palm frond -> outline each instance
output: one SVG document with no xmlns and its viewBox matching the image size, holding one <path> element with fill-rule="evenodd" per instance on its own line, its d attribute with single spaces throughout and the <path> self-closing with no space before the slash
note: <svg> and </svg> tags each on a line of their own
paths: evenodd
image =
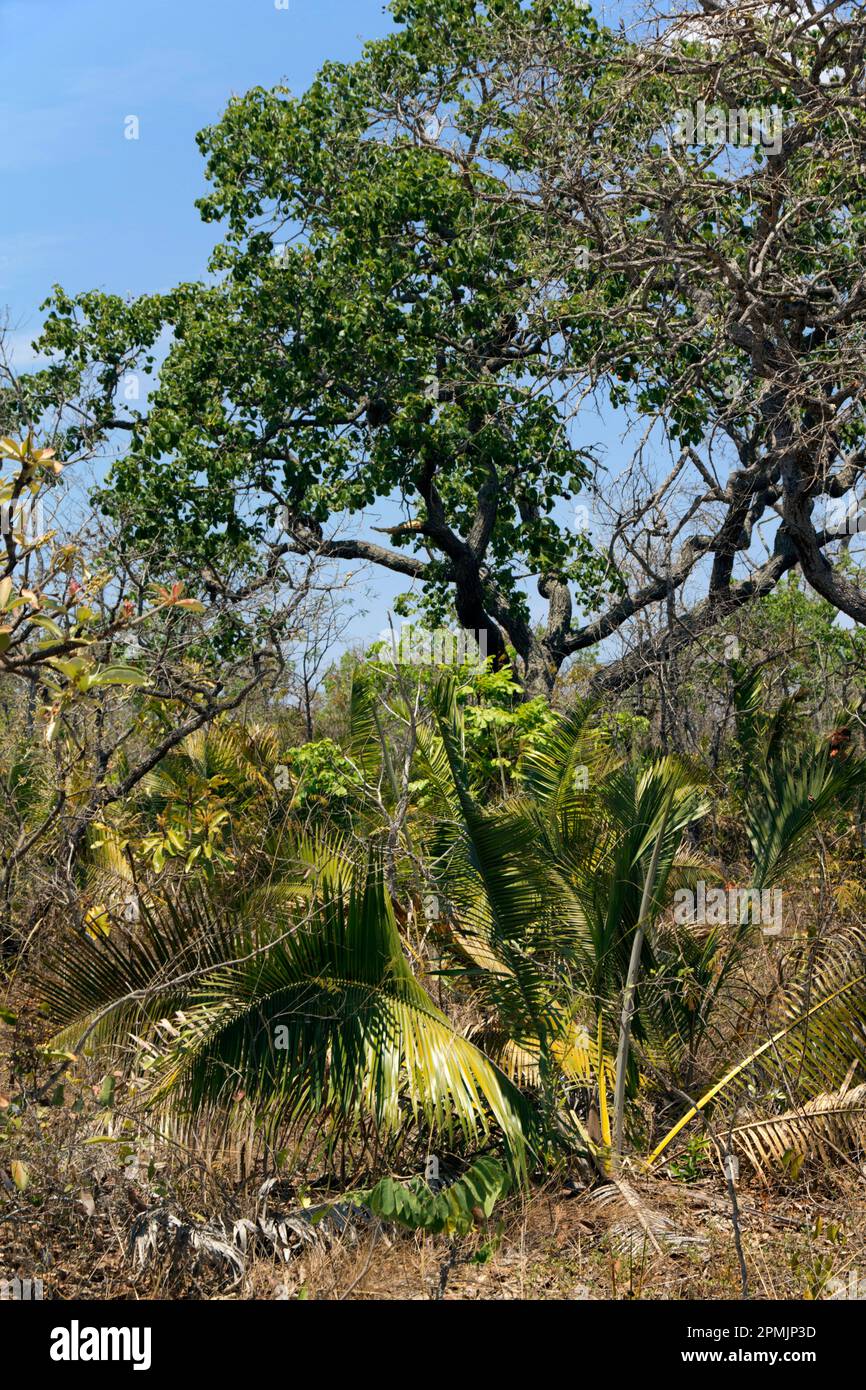
<svg viewBox="0 0 866 1390">
<path fill-rule="evenodd" d="M 848 1152 L 858 1156 L 866 1150 L 866 1083 L 850 1089 L 818 1095 L 801 1106 L 779 1115 L 753 1120 L 730 1129 L 730 1142 L 763 1177 L 769 1165 L 782 1163 L 792 1157 L 804 1159 L 818 1156 L 829 1162 Z"/>
<path fill-rule="evenodd" d="M 391 904 L 378 869 L 373 868 L 348 896 L 325 889 L 304 915 L 271 926 L 258 920 L 230 929 L 216 921 L 212 904 L 187 898 L 182 908 L 150 919 L 148 930 L 122 948 L 115 942 L 84 942 L 75 950 L 80 972 L 75 980 L 57 971 L 45 989 L 56 1017 L 66 1025 L 58 1042 L 75 1045 L 89 1030 L 89 1041 L 120 1045 L 130 1034 L 149 1041 L 148 1102 L 176 1117 L 221 1117 L 229 1124 L 238 1094 L 269 1129 L 329 1114 L 335 1132 L 368 1118 L 385 1133 L 392 1133 L 410 1118 L 434 1131 L 478 1144 L 498 1128 L 514 1165 L 521 1168 L 533 1125 L 532 1111 L 517 1089 L 471 1042 L 459 1035 L 416 980 L 403 953 Z"/>
<path fill-rule="evenodd" d="M 383 759 L 383 732 L 377 708 L 377 695 L 372 674 L 360 665 L 353 670 L 350 695 L 350 732 L 347 750 L 349 756 L 368 782 L 375 785 L 381 776 Z"/>
<path fill-rule="evenodd" d="M 849 806 L 866 783 L 866 761 L 851 756 L 840 759 L 831 758 L 829 750 L 825 747 L 818 749 L 801 749 L 781 754 L 753 771 L 754 782 L 744 802 L 745 824 L 753 855 L 752 886 L 761 889 L 776 883 L 795 865 L 802 854 L 808 837 L 822 819 Z"/>
<path fill-rule="evenodd" d="M 539 732 L 524 753 L 520 768 L 520 779 L 526 794 L 540 807 L 554 815 L 581 793 L 581 783 L 575 779 L 578 768 L 586 768 L 588 782 L 595 784 L 603 773 L 610 770 L 611 758 L 609 739 L 602 731 L 589 725 L 589 719 L 593 711 L 592 701 L 582 701 L 566 714 L 560 715 L 552 726 Z"/>
<path fill-rule="evenodd" d="M 803 1086 L 804 1081 L 822 1077 L 824 1087 L 841 1085 L 855 1060 L 862 1066 L 866 1064 L 866 971 L 861 971 L 820 997 L 774 1032 L 767 1040 L 728 1070 L 681 1118 L 667 1133 L 648 1158 L 647 1166 L 652 1167 L 677 1135 L 702 1111 L 720 1096 L 729 1100 L 741 1091 L 760 1069 L 764 1077 L 778 1087 L 788 1088 L 788 1094 Z"/>
</svg>

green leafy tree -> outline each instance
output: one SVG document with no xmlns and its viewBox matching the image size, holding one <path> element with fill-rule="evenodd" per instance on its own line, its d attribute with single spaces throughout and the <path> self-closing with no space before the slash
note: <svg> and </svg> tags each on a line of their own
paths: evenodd
<svg viewBox="0 0 866 1390">
<path fill-rule="evenodd" d="M 572 646 L 573 597 L 589 604 L 620 591 L 619 578 L 582 530 L 569 501 L 590 477 L 591 457 L 572 440 L 563 375 L 568 357 L 592 352 L 598 333 L 590 316 L 569 315 L 569 297 L 585 278 L 549 243 L 544 211 L 516 218 L 500 205 L 492 159 L 509 159 L 499 77 L 498 104 L 486 101 L 477 86 L 493 37 L 472 5 L 458 4 L 433 28 L 424 7 L 394 13 L 410 25 L 350 67 L 328 63 L 304 97 L 257 89 L 230 103 L 220 123 L 198 137 L 214 190 L 199 204 L 205 220 L 222 222 L 226 232 L 211 261 L 212 280 L 126 303 L 111 295 L 55 293 L 42 342 L 66 377 L 77 372 L 85 424 L 73 427 L 90 438 L 123 429 L 129 436 L 101 504 L 121 516 L 134 543 L 158 542 L 185 556 L 190 581 L 233 563 L 250 581 L 278 569 L 290 551 L 380 565 L 419 584 L 428 616 L 455 615 L 465 629 L 485 632 L 488 652 L 501 665 L 511 644 L 531 694 L 547 694 Z M 120 380 L 132 367 L 152 371 L 158 337 L 168 328 L 172 342 L 145 411 L 118 410 Z M 588 63 L 603 66 L 607 42 L 580 6 L 564 5 L 560 22 Z M 385 543 L 364 536 L 363 513 L 386 502 L 396 516 Z M 462 166 L 442 152 L 437 123 L 447 112 L 466 157 Z M 547 603 L 548 617 L 540 632 L 531 620 L 524 584 L 528 574 Z M 547 23 L 547 7 L 494 6 L 516 24 Z M 408 103 L 405 123 L 389 108 L 397 92 Z"/>
<path fill-rule="evenodd" d="M 527 693 L 549 696 L 563 662 L 620 633 L 633 649 L 593 677 L 597 689 L 621 689 L 773 587 L 798 564 L 819 594 L 860 622 L 866 610 L 860 584 L 833 560 L 845 528 L 815 506 L 844 501 L 862 480 L 862 56 L 856 6 L 837 7 L 808 26 L 784 3 L 762 15 L 735 3 L 697 22 L 662 19 L 660 36 L 628 40 L 601 27 L 577 0 L 394 0 L 395 31 L 352 65 L 327 64 L 303 97 L 257 89 L 230 103 L 220 122 L 198 137 L 213 190 L 199 203 L 204 218 L 225 228 L 205 281 L 127 303 L 112 295 L 55 293 L 41 345 L 53 362 L 27 389 L 49 400 L 60 384 L 80 405 L 69 442 L 127 436 L 102 504 L 123 518 L 128 537 L 171 549 L 203 592 L 218 593 L 229 569 L 238 595 L 279 574 L 291 553 L 379 565 L 420 587 L 428 613 L 486 633 L 489 653 L 502 665 L 511 646 Z M 633 461 L 615 489 L 599 479 L 595 449 L 580 445 L 571 422 L 593 388 L 642 423 Z M 779 110 L 780 150 L 752 131 L 680 139 L 683 114 L 717 98 L 724 109 Z M 120 385 L 129 370 L 154 371 L 162 334 L 172 341 L 145 409 L 123 409 Z M 589 538 L 573 502 L 588 481 L 610 520 L 604 543 Z M 675 454 L 671 467 L 646 465 L 650 436 Z M 386 506 L 394 519 L 372 536 L 364 514 Z M 543 625 L 533 623 L 527 585 L 547 604 Z M 772 530 L 766 554 L 758 543 L 762 522 Z M 648 611 L 663 619 L 644 630 L 637 620 Z"/>
</svg>

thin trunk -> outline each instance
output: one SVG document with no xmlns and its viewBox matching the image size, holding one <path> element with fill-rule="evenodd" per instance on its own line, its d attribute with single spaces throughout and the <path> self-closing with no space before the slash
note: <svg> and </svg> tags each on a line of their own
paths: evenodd
<svg viewBox="0 0 866 1390">
<path fill-rule="evenodd" d="M 654 888 L 661 848 L 669 817 L 673 796 L 671 792 L 664 810 L 661 823 L 644 883 L 638 922 L 635 930 L 624 993 L 617 1055 L 614 1107 L 613 1162 L 615 1169 L 622 1154 L 626 1081 L 629 1052 L 631 1027 L 634 1011 L 634 1002 L 639 976 L 644 937 Z"/>
</svg>

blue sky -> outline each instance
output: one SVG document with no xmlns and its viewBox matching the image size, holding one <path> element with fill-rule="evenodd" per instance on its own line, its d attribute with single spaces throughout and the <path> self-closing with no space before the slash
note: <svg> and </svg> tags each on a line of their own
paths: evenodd
<svg viewBox="0 0 866 1390">
<path fill-rule="evenodd" d="M 56 282 L 72 293 L 94 287 L 123 295 L 161 291 L 182 280 L 200 278 L 219 229 L 203 225 L 193 203 L 206 189 L 195 134 L 218 117 L 232 94 L 281 82 L 302 92 L 324 60 L 357 58 L 365 40 L 385 34 L 392 26 L 382 0 L 289 0 L 288 10 L 269 0 L 0 0 L 0 51 L 4 57 L 0 102 L 0 177 L 5 192 L 0 237 L 0 321 L 7 321 L 13 361 L 22 370 L 35 361 L 29 344 L 41 325 L 38 307 Z M 368 640 L 387 624 L 387 610 L 407 581 L 370 570 L 355 591 L 347 641 Z M 139 118 L 139 140 L 126 139 L 124 131 L 128 116 Z"/>
<path fill-rule="evenodd" d="M 155 291 L 200 275 L 216 231 L 201 224 L 193 202 L 204 190 L 203 164 L 194 141 L 197 131 L 217 118 L 231 94 L 282 81 L 301 92 L 325 59 L 357 57 L 364 40 L 385 34 L 391 25 L 382 0 L 288 0 L 289 9 L 276 9 L 275 0 L 0 0 L 0 50 L 4 60 L 0 93 L 0 177 L 4 191 L 0 244 L 0 311 L 8 314 L 18 366 L 27 365 L 29 341 L 40 324 L 37 308 L 55 281 L 71 292 L 96 287 L 122 294 Z M 140 120 L 140 139 L 125 139 L 123 122 L 132 114 Z"/>
</svg>

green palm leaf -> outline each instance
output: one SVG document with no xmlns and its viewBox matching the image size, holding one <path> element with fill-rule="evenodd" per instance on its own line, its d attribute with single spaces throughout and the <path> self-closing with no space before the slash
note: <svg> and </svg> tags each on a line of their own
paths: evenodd
<svg viewBox="0 0 866 1390">
<path fill-rule="evenodd" d="M 220 926 L 207 899 L 187 897 L 182 907 L 150 920 L 148 930 L 123 948 L 111 941 L 82 943 L 75 951 L 82 970 L 74 981 L 58 969 L 45 992 L 65 1030 L 57 1042 L 79 1044 L 82 1037 L 119 1046 L 131 1033 L 150 1042 L 148 1101 L 169 1114 L 186 1119 L 230 1117 L 238 1092 L 269 1130 L 327 1113 L 334 1132 L 370 1118 L 383 1133 L 394 1133 L 409 1118 L 435 1132 L 477 1143 L 498 1129 L 515 1168 L 522 1168 L 533 1125 L 531 1110 L 516 1088 L 474 1045 L 456 1032 L 413 975 L 403 952 L 390 901 L 376 867 L 347 896 L 325 889 L 302 918 L 269 925 Z M 171 1028 L 157 1027 L 166 1016 Z"/>
</svg>

